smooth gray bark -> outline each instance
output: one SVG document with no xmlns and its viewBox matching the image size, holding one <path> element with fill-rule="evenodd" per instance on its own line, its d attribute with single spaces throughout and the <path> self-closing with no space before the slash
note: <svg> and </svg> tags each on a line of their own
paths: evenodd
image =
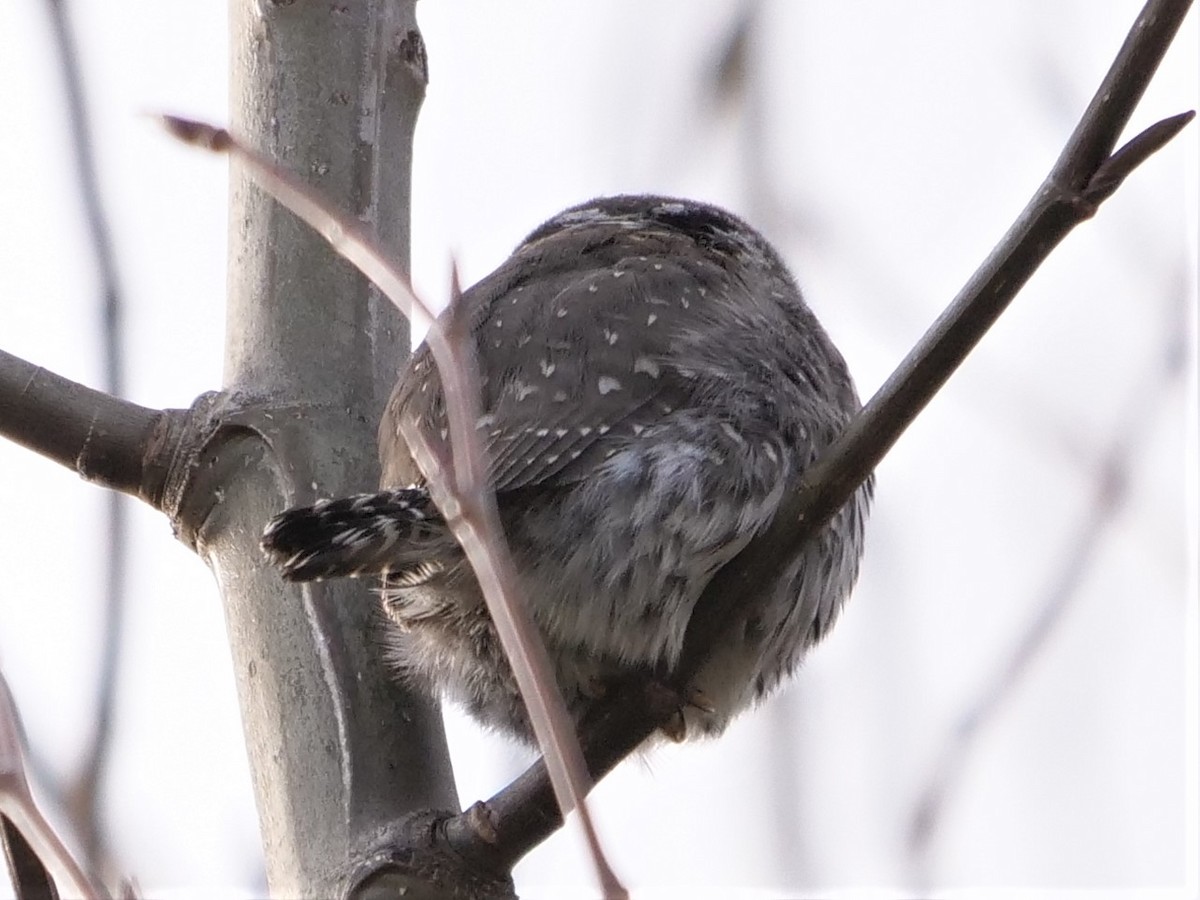
<svg viewBox="0 0 1200 900">
<path fill-rule="evenodd" d="M 333 896 L 370 870 L 370 857 L 394 835 L 397 816 L 417 809 L 455 807 L 455 792 L 439 714 L 427 699 L 402 692 L 386 672 L 381 646 L 369 625 L 378 605 L 366 582 L 288 586 L 258 558 L 257 537 L 269 516 L 290 505 L 374 488 L 378 478 L 374 428 L 410 338 L 403 318 L 316 234 L 254 187 L 234 166 L 231 176 L 231 244 L 224 396 L 212 398 L 214 431 L 185 491 L 178 521 L 217 575 L 224 601 L 272 893 L 281 896 Z M 232 127 L 252 145 L 319 187 L 335 204 L 372 224 L 401 260 L 407 260 L 411 138 L 425 83 L 424 53 L 411 1 L 346 4 L 232 2 Z"/>
</svg>

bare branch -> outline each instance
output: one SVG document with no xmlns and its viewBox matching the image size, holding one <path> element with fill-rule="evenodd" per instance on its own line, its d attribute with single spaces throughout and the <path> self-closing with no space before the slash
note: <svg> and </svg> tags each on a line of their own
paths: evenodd
<svg viewBox="0 0 1200 900">
<path fill-rule="evenodd" d="M 496 509 L 494 493 L 488 488 L 470 493 L 453 491 L 453 479 L 417 427 L 410 425 L 404 429 L 404 436 L 429 486 L 431 495 L 471 563 L 489 607 L 498 607 L 491 615 L 518 681 L 519 690 L 528 707 L 559 809 L 565 814 L 573 807 L 580 812 L 580 823 L 606 897 L 616 898 L 629 896 L 607 862 L 584 798 L 592 786 L 581 748 L 554 677 L 551 662 L 517 586 L 517 579 Z M 489 816 L 489 811 L 476 805 L 470 822 L 473 834 L 487 842 L 490 834 L 490 821 L 483 830 L 477 818 Z M 463 399 L 453 398 L 447 390 L 448 411 Z M 522 675 L 533 684 L 522 684 Z M 540 728 L 544 724 L 561 727 Z"/>
<path fill-rule="evenodd" d="M 0 434 L 78 473 L 85 481 L 135 496 L 161 509 L 168 472 L 160 451 L 168 447 L 170 434 L 179 423 L 175 411 L 152 410 L 82 385 L 0 350 Z"/>
</svg>

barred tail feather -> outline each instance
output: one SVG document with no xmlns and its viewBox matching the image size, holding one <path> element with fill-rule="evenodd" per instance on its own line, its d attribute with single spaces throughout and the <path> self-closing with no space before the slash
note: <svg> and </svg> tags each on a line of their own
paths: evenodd
<svg viewBox="0 0 1200 900">
<path fill-rule="evenodd" d="M 322 500 L 312 506 L 290 509 L 274 517 L 265 528 L 260 544 L 271 563 L 279 567 L 285 579 L 298 582 L 381 573 L 386 570 L 402 575 L 409 569 L 428 567 L 439 554 L 453 548 L 453 541 L 440 514 L 423 488 L 407 488 L 334 500 Z"/>
</svg>

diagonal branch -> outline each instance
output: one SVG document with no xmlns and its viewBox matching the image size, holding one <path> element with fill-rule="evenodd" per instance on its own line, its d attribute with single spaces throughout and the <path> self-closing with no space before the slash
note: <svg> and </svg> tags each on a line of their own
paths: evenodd
<svg viewBox="0 0 1200 900">
<path fill-rule="evenodd" d="M 1115 144 L 1192 4 L 1189 0 L 1148 0 L 1091 102 L 1045 181 L 990 255 L 834 445 L 805 474 L 799 487 L 788 496 L 771 526 L 714 576 L 697 605 L 688 629 L 678 679 L 684 685 L 701 666 L 721 636 L 735 629 L 731 623 L 755 616 L 754 597 L 770 596 L 764 587 L 778 577 L 780 561 L 793 558 L 795 548 L 814 535 L 837 512 L 949 378 L 1051 252 L 1074 227 L 1089 218 L 1129 172 L 1188 124 L 1195 113 L 1182 113 L 1152 126 L 1114 155 Z M 486 846 L 472 835 L 464 814 L 442 824 L 442 834 L 454 850 L 484 866 L 506 867 L 520 858 L 561 825 L 548 792 L 544 768 L 539 762 L 486 803 L 496 830 Z M 645 740 L 663 719 L 641 695 L 636 694 L 616 699 L 581 736 L 592 776 L 600 778 Z"/>
</svg>

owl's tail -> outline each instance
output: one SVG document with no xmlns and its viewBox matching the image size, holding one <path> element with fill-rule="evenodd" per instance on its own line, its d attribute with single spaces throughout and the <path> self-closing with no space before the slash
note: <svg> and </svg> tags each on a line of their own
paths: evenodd
<svg viewBox="0 0 1200 900">
<path fill-rule="evenodd" d="M 441 515 L 432 502 L 426 490 L 416 487 L 317 502 L 314 506 L 293 508 L 276 516 L 267 524 L 259 544 L 270 561 L 279 567 L 285 579 L 298 582 L 384 573 L 413 580 L 432 574 L 431 569 L 441 569 L 438 560 L 457 547 Z"/>
</svg>

